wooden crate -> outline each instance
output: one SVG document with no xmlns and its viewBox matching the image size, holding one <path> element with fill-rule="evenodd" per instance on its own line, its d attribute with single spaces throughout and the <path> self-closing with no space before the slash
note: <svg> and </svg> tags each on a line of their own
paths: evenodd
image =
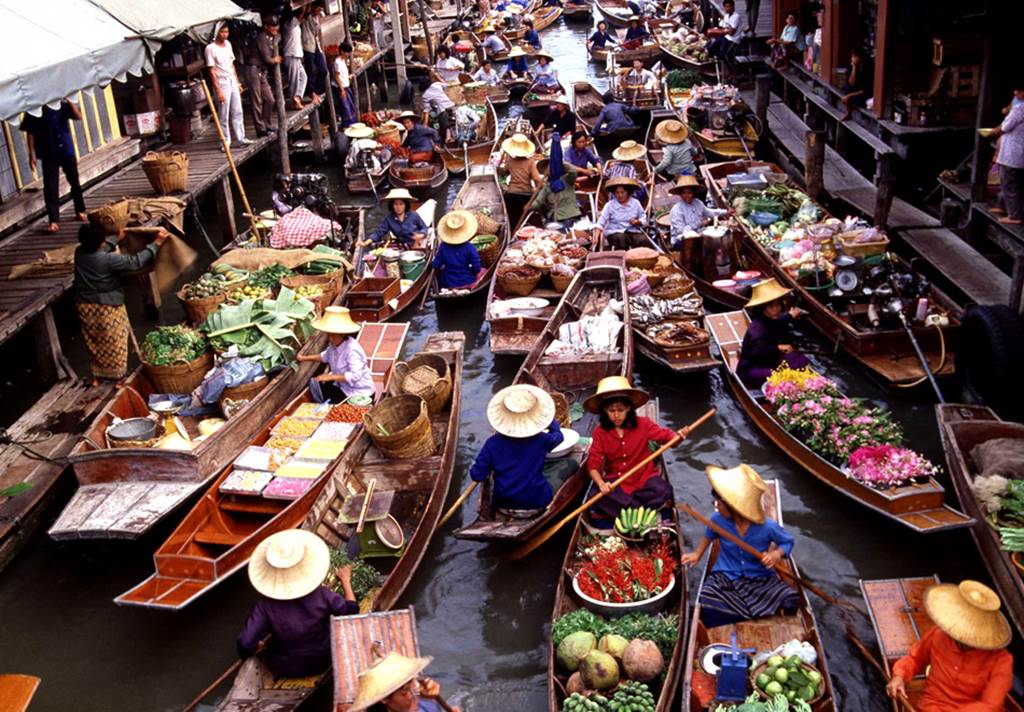
<svg viewBox="0 0 1024 712">
<path fill-rule="evenodd" d="M 350 309 L 381 309 L 390 301 L 400 295 L 400 284 L 397 278 L 381 278 L 371 277 L 362 279 L 354 283 L 348 293 L 346 300 Z"/>
</svg>

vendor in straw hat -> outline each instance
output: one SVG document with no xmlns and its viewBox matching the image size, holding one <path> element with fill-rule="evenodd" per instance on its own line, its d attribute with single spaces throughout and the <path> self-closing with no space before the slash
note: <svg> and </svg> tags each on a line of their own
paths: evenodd
<svg viewBox="0 0 1024 712">
<path fill-rule="evenodd" d="M 683 175 L 694 175 L 696 171 L 695 159 L 697 151 L 689 138 L 689 130 L 685 124 L 675 119 L 669 119 L 661 122 L 655 127 L 655 135 L 658 141 L 664 146 L 662 159 L 655 167 L 655 172 L 661 176 L 673 179 Z"/>
<path fill-rule="evenodd" d="M 537 167 L 536 146 L 525 134 L 517 133 L 503 141 L 501 145 L 502 155 L 499 170 L 507 171 L 509 175 L 509 181 L 505 189 L 507 193 L 514 193 L 530 195 L 542 184 L 544 180 Z"/>
<path fill-rule="evenodd" d="M 546 455 L 563 442 L 563 435 L 555 416 L 556 407 L 552 397 L 540 387 L 524 384 L 516 384 L 503 389 L 493 396 L 487 407 L 487 419 L 496 433 L 488 438 L 471 467 L 470 478 L 479 482 L 493 476 L 493 493 L 491 503 L 494 508 L 509 510 L 535 510 L 545 508 L 553 499 L 553 490 L 544 473 Z"/>
<path fill-rule="evenodd" d="M 375 396 L 375 388 L 367 356 L 356 338 L 362 327 L 353 321 L 347 307 L 329 306 L 324 310 L 324 314 L 311 322 L 314 328 L 327 334 L 328 346 L 319 354 L 297 355 L 297 360 L 308 362 L 321 362 L 328 365 L 327 372 L 311 378 L 309 385 L 311 396 L 315 402 L 339 402 L 350 396 Z"/>
<path fill-rule="evenodd" d="M 420 215 L 411 209 L 413 197 L 405 188 L 392 188 L 382 200 L 388 205 L 388 211 L 384 219 L 371 234 L 369 240 L 362 242 L 363 246 L 368 246 L 375 243 L 380 244 L 389 233 L 392 237 L 390 241 L 392 245 L 398 248 L 414 247 L 427 236 L 428 227 Z"/>
<path fill-rule="evenodd" d="M 634 14 L 628 18 L 628 25 L 623 46 L 626 49 L 636 49 L 651 35 L 645 24 L 639 16 Z"/>
<path fill-rule="evenodd" d="M 563 160 L 562 144 L 559 131 L 552 132 L 547 181 L 543 187 L 539 190 L 527 210 L 540 212 L 549 222 L 558 222 L 568 229 L 582 217 L 575 190 L 577 175 L 576 167 Z"/>
<path fill-rule="evenodd" d="M 246 658 L 260 652 L 260 642 L 268 635 L 272 636 L 263 657 L 271 672 L 278 677 L 305 677 L 322 673 L 330 669 L 331 663 L 329 620 L 332 615 L 358 614 L 359 608 L 351 583 L 351 569 L 348 565 L 337 569 L 335 573 L 343 588 L 344 597 L 322 585 L 330 567 L 330 554 L 327 544 L 316 534 L 304 530 L 293 529 L 278 532 L 266 538 L 256 548 L 248 564 L 249 580 L 260 595 L 236 643 L 240 656 Z"/>
<path fill-rule="evenodd" d="M 571 111 L 568 98 L 563 95 L 555 98 L 554 105 L 549 111 L 543 122 L 544 128 L 556 131 L 563 136 L 571 135 L 576 130 L 577 120 L 575 113 Z"/>
<path fill-rule="evenodd" d="M 657 466 L 652 461 L 613 490 L 610 485 L 650 454 L 648 444 L 651 440 L 663 445 L 676 437 L 676 432 L 660 426 L 648 417 L 637 415 L 637 409 L 649 401 L 650 397 L 645 391 L 633 388 L 626 377 L 612 376 L 601 379 L 595 393 L 584 402 L 584 409 L 599 416 L 599 425 L 594 428 L 587 463 L 587 470 L 596 487 L 607 495 L 590 508 L 590 515 L 595 521 L 610 527 L 622 508 L 644 506 L 658 510 L 673 498 L 672 485 L 659 476 Z"/>
<path fill-rule="evenodd" d="M 750 298 L 745 306 L 750 316 L 750 322 L 742 342 L 736 373 L 748 388 L 760 388 L 775 369 L 784 363 L 791 368 L 803 368 L 809 365 L 809 361 L 789 343 L 789 328 L 794 319 L 802 315 L 803 311 L 796 307 L 791 307 L 785 312 L 783 300 L 792 290 L 783 287 L 773 278 L 755 284 Z"/>
<path fill-rule="evenodd" d="M 633 238 L 629 233 L 642 237 L 642 228 L 647 218 L 646 211 L 634 194 L 641 186 L 633 177 L 617 176 L 606 182 L 605 187 L 611 192 L 611 196 L 604 205 L 598 218 L 594 233 L 594 240 L 596 244 L 603 233 L 607 233 L 611 242 L 624 246 L 633 246 Z"/>
<path fill-rule="evenodd" d="M 719 544 L 718 554 L 710 573 L 705 578 L 700 595 L 701 619 L 707 628 L 776 615 L 780 610 L 789 615 L 798 609 L 800 597 L 799 592 L 781 579 L 773 569 L 793 548 L 794 540 L 777 521 L 766 517 L 762 500 L 767 486 L 757 472 L 744 463 L 729 469 L 712 466 L 706 467 L 706 474 L 711 485 L 716 511 L 711 517 L 712 523 L 734 535 L 764 554 L 759 559 L 744 551 L 736 544 L 721 537 L 709 527 L 705 532 L 695 551 L 682 555 L 680 562 L 685 566 L 693 565 L 701 559 L 713 540 L 717 539 Z"/>
<path fill-rule="evenodd" d="M 393 650 L 369 668 L 359 674 L 357 693 L 353 703 L 345 712 L 360 712 L 364 710 L 371 712 L 441 712 L 442 708 L 436 700 L 440 695 L 440 687 L 437 682 L 429 678 L 419 677 L 432 661 L 431 657 L 408 657 Z M 459 712 L 460 707 L 451 707 L 455 712 Z"/>
<path fill-rule="evenodd" d="M 558 79 L 558 74 L 552 63 L 554 58 L 545 51 L 538 51 L 534 56 L 537 62 L 533 70 L 534 80 L 531 90 L 536 93 L 545 94 L 561 93 L 563 91 Z"/>
<path fill-rule="evenodd" d="M 512 79 L 528 78 L 529 74 L 528 55 L 523 51 L 521 47 L 515 46 L 508 55 L 507 76 Z"/>
<path fill-rule="evenodd" d="M 498 35 L 493 25 L 489 22 L 486 22 L 480 31 L 486 35 L 481 45 L 485 53 L 484 60 L 489 60 L 498 55 L 503 54 L 506 50 L 506 45 Z"/>
<path fill-rule="evenodd" d="M 1013 636 L 1006 617 L 999 611 L 1001 603 L 996 593 L 985 584 L 966 579 L 959 584 L 939 584 L 928 589 L 924 596 L 925 609 L 935 625 L 912 646 L 907 655 L 896 662 L 886 690 L 893 699 L 907 694 L 907 682 L 930 667 L 922 696 L 914 704 L 920 712 L 1002 712 L 1007 696 L 1013 686 L 1013 657 L 1006 649 Z"/>
<path fill-rule="evenodd" d="M 702 200 L 697 197 L 698 192 L 704 192 L 694 175 L 681 175 L 669 192 L 679 196 L 679 200 L 670 211 L 671 239 L 673 249 L 681 249 L 685 234 L 689 232 L 698 231 L 713 218 L 726 215 L 729 211 L 725 209 L 708 208 Z"/>
<path fill-rule="evenodd" d="M 436 272 L 439 285 L 445 289 L 471 288 L 481 274 L 481 261 L 477 248 L 469 241 L 476 235 L 478 227 L 477 219 L 471 212 L 464 210 L 453 210 L 444 216 L 439 223 L 437 230 L 441 243 L 433 260 L 432 265 Z"/>
</svg>

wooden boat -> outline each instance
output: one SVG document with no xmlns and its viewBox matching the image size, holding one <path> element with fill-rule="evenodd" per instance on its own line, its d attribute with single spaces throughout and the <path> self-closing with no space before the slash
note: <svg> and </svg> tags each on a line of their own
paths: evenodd
<svg viewBox="0 0 1024 712">
<path fill-rule="evenodd" d="M 614 176 L 610 175 L 617 166 L 628 164 L 633 165 L 636 180 L 643 186 L 646 192 L 646 198 L 641 204 L 649 216 L 654 193 L 654 175 L 650 165 L 644 157 L 631 161 L 621 161 L 613 158 L 605 162 L 601 180 L 596 197 L 596 214 L 599 215 L 610 198 L 610 193 L 605 184 Z"/>
<path fill-rule="evenodd" d="M 810 474 L 838 492 L 919 534 L 932 533 L 971 526 L 975 520 L 945 504 L 945 490 L 933 476 L 924 482 L 882 490 L 871 488 L 847 476 L 842 470 L 817 454 L 784 428 L 775 415 L 771 404 L 758 392 L 748 389 L 740 380 L 736 373 L 740 349 L 749 321 L 744 311 L 707 315 L 706 321 L 720 352 L 726 376 L 733 391 L 742 408 L 767 437 Z"/>
<path fill-rule="evenodd" d="M 754 254 L 756 263 L 766 266 L 781 284 L 793 288 L 802 305 L 808 312 L 809 321 L 830 343 L 839 345 L 855 359 L 890 383 L 909 383 L 920 379 L 924 374 L 905 329 L 884 324 L 876 328 L 871 326 L 868 317 L 869 304 L 852 303 L 842 315 L 820 300 L 786 271 L 772 255 L 749 232 L 741 220 L 742 250 Z M 941 344 L 938 329 L 924 326 L 913 326 L 913 333 L 937 375 L 951 375 L 953 371 L 953 352 L 963 309 L 933 284 L 928 295 L 930 304 L 937 306 L 947 314 L 950 324 L 942 329 L 947 355 L 946 363 L 939 369 Z M 767 169 L 775 173 L 783 173 L 782 169 L 772 163 L 750 162 L 709 164 L 700 167 L 710 194 L 721 207 L 730 207 L 724 186 L 727 176 L 750 167 Z M 911 271 L 909 265 L 894 257 L 894 262 L 907 271 Z"/>
<path fill-rule="evenodd" d="M 477 211 L 486 209 L 490 211 L 490 217 L 499 224 L 496 256 L 493 262 L 483 270 L 473 285 L 457 291 L 441 290 L 438 284 L 436 273 L 432 287 L 434 299 L 439 302 L 454 302 L 487 288 L 491 281 L 498 263 L 508 241 L 510 232 L 503 196 L 494 167 L 489 165 L 472 167 L 470 173 L 453 202 L 450 210 L 464 210 Z"/>
<path fill-rule="evenodd" d="M 594 6 L 608 22 L 610 24 L 616 27 L 626 28 L 629 24 L 629 17 L 633 15 L 632 11 L 625 0 L 593 0 Z"/>
<path fill-rule="evenodd" d="M 439 355 L 447 359 L 452 377 L 452 392 L 448 405 L 430 417 L 437 449 L 436 454 L 426 457 L 401 460 L 389 459 L 378 450 L 364 431 L 349 446 L 351 453 L 329 476 L 325 486 L 306 517 L 302 527 L 318 534 L 333 548 L 346 548 L 354 528 L 342 522 L 340 513 L 345 499 L 353 494 L 365 492 L 371 481 L 375 481 L 376 492 L 394 491 L 390 513 L 400 524 L 406 543 L 400 558 L 369 558 L 387 577 L 372 602 L 372 610 L 388 610 L 393 607 L 410 582 L 422 560 L 440 517 L 453 472 L 459 434 L 464 333 L 458 332 L 441 332 L 429 335 L 422 351 Z"/>
<path fill-rule="evenodd" d="M 592 13 L 592 6 L 590 2 L 581 2 L 577 3 L 571 2 L 564 2 L 563 7 L 562 18 L 568 20 L 588 20 Z"/>
<path fill-rule="evenodd" d="M 445 160 L 439 151 L 435 151 L 434 156 L 428 166 L 414 168 L 395 160 L 390 166 L 388 175 L 392 186 L 412 190 L 438 187 L 447 182 L 449 175 Z"/>
<path fill-rule="evenodd" d="M 550 93 L 539 94 L 532 91 L 534 85 L 531 85 L 527 93 L 523 98 L 521 102 L 524 115 L 528 117 L 534 125 L 539 125 L 555 105 L 555 99 L 560 98 L 568 98 L 563 84 L 558 83 L 558 91 Z"/>
<path fill-rule="evenodd" d="M 670 712 L 674 705 L 683 663 L 682 655 L 685 648 L 685 638 L 689 617 L 689 602 L 686 570 L 676 571 L 676 585 L 668 596 L 669 601 L 663 610 L 678 617 L 678 637 L 671 656 L 665 660 L 665 670 L 661 687 L 656 697 L 655 712 Z M 588 533 L 589 527 L 584 523 L 585 512 L 578 519 L 561 566 L 552 615 L 552 624 L 564 615 L 581 608 L 581 603 L 574 592 L 570 573 L 574 564 L 574 557 L 581 537 Z M 560 674 L 556 657 L 556 650 L 550 637 L 548 643 L 548 707 L 550 712 L 560 712 L 565 697 L 564 676 Z M 678 511 L 672 501 L 664 505 L 671 510 L 671 525 L 667 527 L 669 541 L 674 543 L 677 556 L 685 550 L 684 536 L 680 527 Z M 658 421 L 658 406 L 656 398 L 640 409 L 640 414 Z M 663 457 L 658 459 L 659 476 L 665 480 L 669 480 L 666 464 Z M 588 491 L 588 498 L 594 492 Z"/>
<path fill-rule="evenodd" d="M 521 115 L 514 118 L 510 118 L 505 124 L 500 135 L 496 138 L 493 151 L 501 157 L 501 161 L 506 160 L 501 147 L 504 140 L 520 133 L 528 137 L 533 143 L 536 148 L 535 156 L 540 159 L 544 146 L 541 135 L 534 127 L 531 121 L 526 116 Z M 528 200 L 532 197 L 533 193 L 522 193 L 508 190 L 509 175 L 500 166 L 502 173 L 499 180 L 505 199 L 506 211 L 510 224 L 518 222 L 522 216 Z"/>
<path fill-rule="evenodd" d="M 221 490 L 221 484 L 235 471 L 231 464 L 225 468 L 199 501 L 154 555 L 155 573 L 137 586 L 115 598 L 117 604 L 169 610 L 180 610 L 246 565 L 256 546 L 270 535 L 300 525 L 336 467 L 348 457 L 352 441 L 316 479 L 307 491 L 293 500 L 274 499 L 257 494 L 230 494 Z M 368 356 L 378 394 L 386 389 L 392 366 L 400 351 L 408 328 L 408 324 L 366 324 L 358 338 Z M 247 444 L 262 446 L 271 436 L 274 426 L 310 399 L 308 390 L 304 390 Z"/>
<path fill-rule="evenodd" d="M 578 121 L 584 125 L 595 141 L 610 145 L 617 145 L 622 141 L 637 136 L 641 129 L 640 125 L 608 131 L 596 132 L 596 125 L 598 117 L 605 104 L 600 92 L 587 82 L 573 82 L 573 110 L 577 117 Z"/>
<path fill-rule="evenodd" d="M 493 106 L 488 100 L 485 107 L 484 116 L 477 128 L 476 133 L 477 138 L 472 143 L 462 143 L 458 141 L 449 141 L 438 149 L 443 158 L 446 167 L 449 172 L 461 175 L 465 172 L 467 165 L 482 165 L 488 162 L 497 133 L 497 116 Z"/>
<path fill-rule="evenodd" d="M 463 87 L 465 98 L 469 101 L 472 95 L 471 92 L 483 92 L 490 104 L 497 106 L 508 103 L 510 99 L 510 93 L 507 87 L 500 83 L 496 85 L 489 85 L 474 81 L 471 75 L 464 73 L 460 73 L 459 80 Z"/>
<path fill-rule="evenodd" d="M 678 68 L 686 69 L 708 75 L 715 75 L 715 61 L 711 59 L 702 61 L 693 56 L 682 53 L 675 49 L 673 44 L 667 40 L 668 36 L 676 30 L 676 23 L 667 20 L 655 27 L 651 27 L 651 31 L 657 36 L 661 56 L 671 65 Z"/>
<path fill-rule="evenodd" d="M 611 92 L 615 101 L 637 109 L 654 109 L 662 106 L 664 102 L 664 86 L 659 78 L 653 88 L 643 88 L 639 85 L 626 85 L 626 77 L 632 68 L 630 61 L 629 66 L 623 66 L 608 68 L 611 76 Z M 618 62 L 620 58 L 617 53 L 614 57 Z M 656 75 L 658 74 L 657 65 L 654 69 Z"/>
<path fill-rule="evenodd" d="M 366 170 L 349 167 L 346 163 L 343 167 L 344 176 L 346 183 L 346 190 L 353 194 L 362 194 L 373 193 L 379 189 L 383 182 L 387 179 L 394 159 L 392 157 L 385 161 L 382 161 L 379 169 Z"/>
<path fill-rule="evenodd" d="M 907 654 L 913 644 L 933 628 L 935 624 L 927 613 L 924 604 L 924 594 L 927 589 L 941 582 L 937 575 L 925 577 L 903 578 L 879 580 L 860 580 L 860 585 L 881 655 L 881 662 L 887 676 L 896 662 Z M 920 702 L 927 678 L 922 675 L 906 682 L 909 701 L 917 709 L 921 709 Z M 1024 712 L 1024 706 L 1016 695 L 1011 692 L 1005 702 L 1005 712 Z M 911 712 L 911 708 L 901 701 L 891 700 L 892 712 Z"/>
<path fill-rule="evenodd" d="M 437 240 L 435 229 L 436 200 L 430 198 L 415 210 L 429 227 L 424 246 L 413 250 L 423 253 L 426 265 L 419 276 L 402 292 L 401 279 L 396 286 L 393 278 L 372 277 L 370 265 L 364 259 L 356 264 L 357 278 L 342 299 L 343 305 L 349 307 L 352 319 L 358 322 L 379 322 L 393 320 L 410 309 L 419 308 L 429 294 L 428 289 L 433 279 L 432 261 L 437 248 Z"/>
<path fill-rule="evenodd" d="M 564 11 L 562 7 L 558 6 L 550 6 L 538 9 L 533 12 L 534 24 L 534 29 L 539 32 L 549 27 L 557 21 L 562 16 Z M 521 35 L 516 39 L 523 39 Z"/>
<path fill-rule="evenodd" d="M 780 615 L 707 629 L 701 620 L 700 593 L 718 555 L 719 545 L 717 539 L 711 546 L 701 578 L 688 636 L 682 696 L 682 712 L 699 712 L 704 709 L 694 690 L 695 677 L 705 674 L 700 666 L 700 652 L 712 643 L 730 644 L 732 635 L 736 635 L 736 643 L 738 648 L 755 648 L 760 652 L 778 647 L 795 638 L 811 644 L 817 653 L 816 667 L 825 683 L 825 692 L 821 699 L 811 705 L 813 712 L 836 712 L 834 693 L 825 652 L 814 613 L 805 590 L 800 590 L 799 608 L 794 615 Z M 762 503 L 767 516 L 783 525 L 783 513 L 777 480 L 767 480 L 768 489 L 762 496 Z M 789 562 L 794 572 L 799 573 L 796 561 L 791 555 Z"/>
<path fill-rule="evenodd" d="M 522 97 L 533 83 L 533 75 L 529 71 L 525 76 L 519 77 L 513 77 L 507 74 L 503 77 L 502 82 L 503 87 L 508 91 L 511 97 Z"/>
<path fill-rule="evenodd" d="M 615 28 L 618 44 L 601 48 L 590 46 L 587 49 L 590 62 L 604 65 L 608 63 L 610 53 L 614 58 L 616 63 L 623 66 L 632 66 L 632 61 L 639 60 L 649 67 L 656 61 L 661 54 L 661 50 L 657 38 L 653 33 L 641 46 L 631 49 L 623 49 L 621 45 L 625 40 L 626 28 Z"/>
<path fill-rule="evenodd" d="M 752 158 L 752 153 L 760 138 L 760 134 L 754 123 L 748 119 L 744 119 L 742 125 L 742 139 L 734 130 L 714 130 L 692 131 L 691 134 L 702 149 L 707 157 L 711 159 L 725 161 Z"/>
<path fill-rule="evenodd" d="M 0 674 L 0 700 L 3 704 L 2 709 L 6 712 L 26 712 L 37 688 L 41 682 L 40 678 L 34 676 L 21 674 Z"/>
<path fill-rule="evenodd" d="M 545 322 L 538 336 L 528 344 L 523 336 L 517 344 L 511 338 L 498 344 L 513 342 L 518 348 L 527 347 L 529 351 L 513 382 L 538 386 L 552 394 L 561 393 L 569 403 L 580 402 L 593 392 L 602 377 L 619 375 L 631 378 L 633 371 L 633 338 L 628 309 L 623 316 L 624 326 L 621 333 L 620 350 L 615 353 L 592 353 L 569 356 L 547 355 L 546 350 L 556 338 L 561 324 L 577 321 L 582 315 L 595 311 L 592 306 L 610 299 L 623 300 L 626 296 L 624 275 L 620 267 L 598 266 L 579 270 L 549 319 L 543 315 L 536 320 Z M 578 498 L 588 478 L 585 469 L 586 450 L 575 447 L 570 454 L 579 467 L 557 490 L 552 501 L 545 510 L 533 517 L 512 516 L 491 506 L 491 482 L 485 482 L 479 499 L 477 518 L 470 524 L 455 531 L 455 537 L 475 540 L 514 542 L 526 540 L 554 520 L 564 509 Z M 590 432 L 596 419 L 587 414 L 582 421 L 572 426 L 580 432 Z M 492 352 L 494 347 L 496 320 L 492 320 Z"/>
<path fill-rule="evenodd" d="M 939 430 L 946 459 L 948 473 L 966 513 L 976 521 L 970 532 L 1006 609 L 1018 631 L 1024 631 L 1024 582 L 1021 577 L 1021 570 L 1010 553 L 1003 550 L 999 533 L 988 514 L 982 507 L 972 489 L 977 470 L 971 457 L 971 451 L 980 444 L 998 438 L 1024 439 L 1024 425 L 1001 420 L 991 409 L 983 406 L 960 404 L 938 404 L 936 408 Z M 1024 565 L 1024 559 L 1018 559 Z"/>
</svg>

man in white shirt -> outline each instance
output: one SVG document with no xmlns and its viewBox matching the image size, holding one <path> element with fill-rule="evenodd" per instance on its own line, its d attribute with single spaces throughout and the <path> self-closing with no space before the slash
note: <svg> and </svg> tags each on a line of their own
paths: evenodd
<svg viewBox="0 0 1024 712">
<path fill-rule="evenodd" d="M 227 145 L 230 146 L 233 131 L 234 137 L 240 144 L 245 145 L 252 143 L 245 135 L 240 91 L 241 87 L 235 67 L 235 58 L 232 46 L 228 40 L 230 27 L 223 23 L 217 30 L 215 41 L 205 47 L 205 61 L 210 73 L 212 86 L 218 103 L 219 117 Z"/>
<path fill-rule="evenodd" d="M 302 109 L 302 98 L 305 93 L 307 81 L 307 74 L 304 66 L 300 18 L 295 14 L 283 24 L 282 37 L 282 47 L 283 67 L 288 88 L 292 98 L 294 108 L 298 110 Z"/>
<path fill-rule="evenodd" d="M 642 60 L 634 60 L 632 68 L 627 74 L 624 83 L 627 91 L 634 91 L 638 89 L 649 91 L 655 88 L 657 81 L 657 77 L 652 71 L 645 68 Z"/>
<path fill-rule="evenodd" d="M 452 122 L 452 115 L 455 105 L 445 92 L 446 85 L 435 73 L 432 83 L 423 91 L 422 100 L 423 110 L 434 113 L 437 119 L 439 132 L 443 142 L 448 140 L 448 131 Z"/>
<path fill-rule="evenodd" d="M 709 29 L 707 34 L 711 41 L 708 46 L 708 51 L 711 55 L 724 60 L 732 49 L 741 39 L 742 21 L 739 14 L 735 8 L 734 0 L 723 0 L 723 15 L 718 27 Z"/>
</svg>

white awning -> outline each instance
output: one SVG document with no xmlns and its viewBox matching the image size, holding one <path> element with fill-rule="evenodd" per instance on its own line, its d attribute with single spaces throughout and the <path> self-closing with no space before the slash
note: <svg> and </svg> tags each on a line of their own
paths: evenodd
<svg viewBox="0 0 1024 712">
<path fill-rule="evenodd" d="M 259 22 L 259 15 L 241 8 L 230 0 L 89 0 L 95 5 L 102 8 L 123 24 L 133 29 L 136 34 L 148 40 L 164 42 L 184 32 L 197 41 L 206 42 L 211 40 L 216 22 L 227 19 L 239 19 Z"/>
</svg>

